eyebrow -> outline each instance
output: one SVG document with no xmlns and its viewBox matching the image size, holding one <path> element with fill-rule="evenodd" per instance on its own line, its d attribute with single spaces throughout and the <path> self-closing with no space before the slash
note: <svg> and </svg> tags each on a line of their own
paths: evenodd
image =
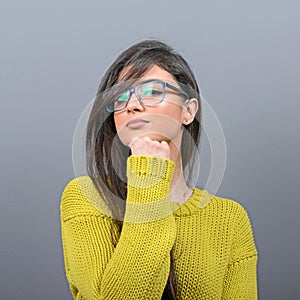
<svg viewBox="0 0 300 300">
<path fill-rule="evenodd" d="M 140 84 L 148 83 L 153 82 L 164 82 L 164 80 L 160 79 L 153 78 L 149 78 L 149 79 L 144 80 L 139 83 Z"/>
</svg>

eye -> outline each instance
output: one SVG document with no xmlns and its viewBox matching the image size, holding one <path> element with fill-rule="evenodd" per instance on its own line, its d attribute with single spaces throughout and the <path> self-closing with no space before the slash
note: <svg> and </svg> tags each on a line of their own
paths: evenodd
<svg viewBox="0 0 300 300">
<path fill-rule="evenodd" d="M 126 102 L 128 99 L 128 94 L 129 93 L 125 92 L 121 94 L 117 97 L 116 103 L 117 102 Z"/>
<path fill-rule="evenodd" d="M 161 96 L 163 92 L 163 88 L 161 84 L 157 83 L 150 83 L 143 85 L 141 88 L 141 93 L 142 97 L 154 97 Z"/>
</svg>

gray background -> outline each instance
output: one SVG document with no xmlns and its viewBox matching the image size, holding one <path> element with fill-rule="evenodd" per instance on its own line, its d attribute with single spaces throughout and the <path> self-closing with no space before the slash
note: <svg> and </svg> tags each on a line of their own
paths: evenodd
<svg viewBox="0 0 300 300">
<path fill-rule="evenodd" d="M 198 78 L 203 95 L 218 115 L 227 141 L 228 153 L 226 172 L 218 194 L 238 201 L 247 209 L 252 222 L 259 255 L 258 275 L 260 299 L 300 299 L 299 182 L 299 81 L 299 38 L 299 25 L 296 17 L 299 12 L 299 1 L 173 1 L 167 2 L 157 1 L 33 1 L 0 1 L 1 63 L 0 161 L 1 171 L 1 203 L 0 218 L 1 248 L 0 283 L 1 299 L 71 299 L 64 273 L 60 234 L 59 209 L 60 196 L 64 186 L 73 176 L 71 150 L 74 128 L 81 113 L 94 96 L 99 81 L 106 69 L 121 51 L 133 43 L 146 38 L 156 37 L 174 46 L 191 64 Z"/>
</svg>

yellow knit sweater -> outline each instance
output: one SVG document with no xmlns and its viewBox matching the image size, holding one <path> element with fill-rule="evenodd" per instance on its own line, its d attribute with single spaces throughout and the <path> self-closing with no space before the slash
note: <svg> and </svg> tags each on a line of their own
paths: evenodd
<svg viewBox="0 0 300 300">
<path fill-rule="evenodd" d="M 61 213 L 62 236 L 66 274 L 74 299 L 160 299 L 169 275 L 171 249 L 173 254 L 175 272 L 178 283 L 177 299 L 225 299 L 229 300 L 240 299 L 250 300 L 257 299 L 256 273 L 257 253 L 248 216 L 242 206 L 231 200 L 215 196 L 210 197 L 206 191 L 195 188 L 192 197 L 182 205 L 171 202 L 168 197 L 174 169 L 174 162 L 163 158 L 142 156 L 131 156 L 127 162 L 128 192 L 123 226 L 121 234 L 102 204 L 97 205 L 95 199 L 89 199 L 93 193 L 94 187 L 89 177 L 74 178 L 66 187 L 62 196 Z M 112 244 L 112 236 L 118 240 L 117 245 Z"/>
</svg>

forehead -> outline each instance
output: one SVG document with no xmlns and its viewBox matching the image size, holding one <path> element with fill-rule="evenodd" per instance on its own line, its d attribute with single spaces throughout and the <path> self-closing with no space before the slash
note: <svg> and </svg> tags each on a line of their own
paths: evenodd
<svg viewBox="0 0 300 300">
<path fill-rule="evenodd" d="M 164 81 L 175 81 L 175 79 L 172 74 L 156 65 L 154 65 L 145 72 L 140 78 L 143 79 L 151 78 L 160 79 Z M 130 69 L 131 68 L 130 66 L 123 69 L 120 74 L 118 82 L 121 82 L 123 78 L 125 78 L 127 73 Z"/>
</svg>

